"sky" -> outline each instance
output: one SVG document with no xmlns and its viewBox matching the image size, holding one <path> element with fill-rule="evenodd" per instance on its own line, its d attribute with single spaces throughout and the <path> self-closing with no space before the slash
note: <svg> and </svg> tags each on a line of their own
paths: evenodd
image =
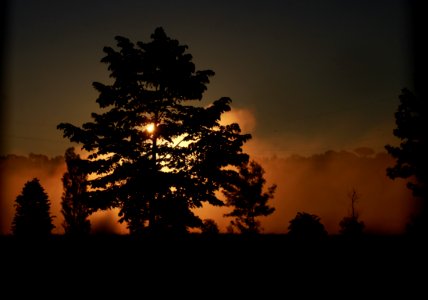
<svg viewBox="0 0 428 300">
<path fill-rule="evenodd" d="M 408 13 L 404 2 L 395 0 L 357 1 L 184 1 L 28 1 L 18 0 L 9 2 L 5 68 L 4 139 L 2 154 L 16 154 L 41 153 L 51 156 L 62 155 L 69 144 L 55 127 L 59 122 L 68 122 L 78 125 L 90 120 L 90 113 L 98 110 L 95 101 L 97 94 L 92 87 L 92 81 L 108 82 L 107 66 L 100 62 L 103 46 L 115 46 L 114 36 L 123 35 L 134 41 L 147 41 L 156 27 L 162 26 L 168 35 L 188 45 L 197 69 L 211 69 L 216 72 L 202 101 L 207 104 L 223 96 L 231 97 L 236 121 L 247 124 L 254 138 L 248 145 L 248 151 L 258 156 L 287 156 L 294 153 L 308 155 L 332 149 L 349 150 L 363 145 L 382 151 L 384 144 L 392 142 L 393 116 L 398 104 L 398 95 L 403 87 L 411 87 L 411 62 L 409 42 Z"/>
<path fill-rule="evenodd" d="M 402 0 L 335 0 L 195 1 L 80 0 L 70 1 L 33 1 L 15 0 L 9 2 L 3 55 L 2 142 L 0 153 L 26 156 L 30 153 L 42 154 L 52 158 L 63 154 L 70 144 L 55 127 L 62 122 L 79 125 L 90 120 L 90 113 L 99 111 L 96 103 L 97 93 L 92 87 L 92 81 L 109 83 L 107 65 L 100 63 L 105 46 L 115 46 L 115 35 L 127 36 L 132 41 L 148 41 L 155 28 L 162 26 L 170 37 L 186 45 L 198 70 L 210 69 L 216 71 L 201 102 L 206 105 L 224 96 L 232 98 L 232 111 L 223 117 L 223 122 L 238 122 L 245 133 L 251 133 L 253 138 L 244 149 L 265 168 L 268 185 L 275 183 L 279 186 L 274 201 L 278 211 L 263 223 L 268 232 L 285 232 L 288 221 L 299 211 L 303 210 L 320 215 L 329 232 L 337 232 L 337 223 L 347 212 L 347 195 L 353 187 L 361 193 L 361 209 L 370 230 L 386 233 L 400 233 L 411 210 L 410 197 L 403 181 L 391 181 L 385 175 L 385 169 L 393 164 L 393 160 L 381 155 L 386 143 L 398 144 L 392 133 L 400 90 L 405 87 L 412 88 L 412 45 L 407 2 Z M 57 160 L 40 165 L 28 164 L 26 170 L 15 167 L 7 158 L 0 169 L 5 175 L 0 208 L 11 212 L 0 224 L 0 232 L 8 232 L 14 199 L 26 181 L 38 176 L 51 198 L 58 216 L 64 164 Z M 202 217 L 214 217 L 224 230 L 226 225 L 222 210 L 209 209 L 200 212 Z M 368 157 L 354 150 L 365 146 L 375 151 Z M 111 226 L 111 211 L 105 218 L 105 226 Z"/>
<path fill-rule="evenodd" d="M 272 216 L 259 218 L 264 233 L 287 233 L 289 222 L 299 211 L 318 215 L 329 234 L 337 234 L 340 228 L 338 223 L 352 212 L 349 194 L 353 189 L 359 194 L 355 207 L 360 220 L 364 222 L 366 232 L 378 234 L 395 234 L 403 232 L 416 203 L 412 201 L 411 192 L 406 188 L 404 180 L 391 180 L 385 176 L 385 169 L 393 164 L 393 159 L 385 153 L 375 153 L 366 149 L 352 152 L 342 151 L 330 151 L 309 156 L 300 156 L 260 158 L 258 162 L 265 168 L 266 188 L 275 182 L 277 186 L 274 198 L 267 203 L 276 209 Z M 59 234 L 63 233 L 61 207 L 61 198 L 63 190 L 61 179 L 66 169 L 63 157 L 50 158 L 45 155 L 32 155 L 26 156 L 10 155 L 6 157 L 0 157 L 0 174 L 7 174 L 3 179 L 4 186 L 0 191 L 0 234 L 9 234 L 15 209 L 14 204 L 16 196 L 20 194 L 25 183 L 36 176 L 47 193 L 51 204 L 51 212 L 55 226 L 53 233 Z M 95 212 L 90 218 L 93 232 L 113 232 L 123 234 L 127 234 L 126 224 L 118 224 L 117 210 Z M 230 212 L 231 208 L 205 205 L 193 211 L 202 219 L 213 219 L 218 225 L 221 231 L 225 233 L 231 219 L 222 216 Z"/>
</svg>

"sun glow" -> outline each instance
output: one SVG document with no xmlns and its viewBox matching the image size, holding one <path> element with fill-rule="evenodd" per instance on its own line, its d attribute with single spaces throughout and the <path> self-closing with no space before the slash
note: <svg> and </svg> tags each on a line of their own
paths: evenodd
<svg viewBox="0 0 428 300">
<path fill-rule="evenodd" d="M 153 133 L 155 130 L 155 125 L 152 123 L 151 123 L 147 125 L 146 129 L 148 133 Z"/>
</svg>

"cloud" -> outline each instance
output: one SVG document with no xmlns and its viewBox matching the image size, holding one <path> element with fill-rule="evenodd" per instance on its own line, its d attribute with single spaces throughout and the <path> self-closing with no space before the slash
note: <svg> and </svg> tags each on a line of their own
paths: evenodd
<svg viewBox="0 0 428 300">
<path fill-rule="evenodd" d="M 307 132 L 299 133 L 288 131 L 278 131 L 274 129 L 267 134 L 263 134 L 257 131 L 253 134 L 253 138 L 245 144 L 244 149 L 249 153 L 255 156 L 262 157 L 267 157 L 276 156 L 284 158 L 296 154 L 308 156 L 318 153 L 322 153 L 332 149 L 339 150 L 353 151 L 354 149 L 363 147 L 370 148 L 377 152 L 384 151 L 385 144 L 397 144 L 397 140 L 392 134 L 394 126 L 391 122 L 384 122 L 361 132 L 362 133 L 356 134 L 351 131 L 343 130 L 340 133 L 337 127 L 343 127 L 342 123 L 337 124 L 328 131 L 321 134 L 316 134 Z"/>
<path fill-rule="evenodd" d="M 63 221 L 63 217 L 61 213 L 61 197 L 63 192 L 63 188 L 61 179 L 66 169 L 64 158 L 61 156 L 50 158 L 44 155 L 40 155 L 30 154 L 28 157 L 22 156 L 11 155 L 0 157 L 0 171 L 1 177 L 0 188 L 0 207 L 1 211 L 0 234 L 7 234 L 11 233 L 11 225 L 15 211 L 14 205 L 16 197 L 20 194 L 25 183 L 35 177 L 39 179 L 42 186 L 48 195 L 51 205 L 50 213 L 54 217 L 53 222 L 56 227 L 52 232 L 55 234 L 61 234 L 65 231 L 62 226 Z M 90 216 L 93 233 L 127 233 L 126 224 L 118 224 L 118 212 L 116 209 L 105 211 L 97 212 Z"/>
<path fill-rule="evenodd" d="M 253 112 L 251 110 L 242 108 L 232 108 L 232 110 L 223 114 L 220 123 L 224 125 L 233 123 L 237 123 L 240 125 L 242 132 L 247 133 L 249 133 L 253 132 L 256 126 L 256 119 Z"/>
<path fill-rule="evenodd" d="M 386 175 L 386 168 L 394 163 L 393 159 L 385 153 L 380 153 L 370 156 L 360 156 L 355 153 L 343 151 L 327 151 L 327 152 L 306 157 L 300 156 L 291 156 L 285 159 L 273 157 L 269 158 L 260 158 L 259 162 L 265 167 L 268 182 L 277 184 L 278 188 L 272 204 L 276 207 L 276 212 L 263 223 L 268 231 L 277 232 L 285 232 L 291 219 L 300 211 L 304 211 L 318 215 L 330 233 L 338 233 L 340 220 L 350 212 L 350 201 L 348 194 L 352 189 L 356 189 L 361 196 L 356 206 L 361 218 L 365 223 L 368 231 L 385 234 L 404 232 L 405 225 L 412 210 L 411 192 L 406 188 L 403 180 L 390 180 Z"/>
<path fill-rule="evenodd" d="M 266 233 L 287 233 L 289 222 L 299 212 L 307 212 L 318 215 L 330 234 L 338 233 L 340 220 L 350 214 L 350 205 L 349 192 L 355 188 L 360 196 L 356 205 L 361 220 L 365 222 L 367 232 L 382 234 L 397 234 L 402 233 L 415 204 L 410 193 L 403 180 L 390 180 L 386 175 L 386 168 L 394 163 L 392 158 L 385 153 L 381 153 L 366 155 L 369 151 L 365 147 L 363 155 L 356 153 L 343 151 L 339 152 L 333 151 L 307 156 L 292 155 L 286 158 L 270 157 L 252 157 L 264 167 L 268 187 L 274 183 L 278 186 L 271 204 L 277 209 L 270 217 L 260 219 Z M 196 212 L 203 218 L 213 218 L 219 225 L 220 229 L 224 231 L 231 219 L 222 216 L 230 210 L 224 207 L 220 208 L 207 205 Z"/>
<path fill-rule="evenodd" d="M 111 209 L 104 211 L 99 211 L 91 215 L 89 219 L 92 225 L 91 232 L 97 234 L 128 234 L 129 232 L 126 227 L 126 223 L 119 223 L 119 218 L 118 214 L 120 209 Z"/>
</svg>

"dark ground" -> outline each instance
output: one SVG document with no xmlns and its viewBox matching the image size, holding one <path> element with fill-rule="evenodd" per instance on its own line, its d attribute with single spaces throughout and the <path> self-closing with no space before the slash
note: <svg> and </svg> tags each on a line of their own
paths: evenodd
<svg viewBox="0 0 428 300">
<path fill-rule="evenodd" d="M 291 240 L 287 235 L 263 235 L 252 237 L 225 234 L 206 238 L 197 234 L 179 238 L 133 238 L 129 236 L 91 236 L 82 240 L 71 240 L 59 235 L 43 241 L 22 241 L 10 236 L 1 237 L 2 278 L 11 284 L 42 282 L 36 285 L 43 290 L 51 286 L 60 286 L 70 293 L 82 290 L 94 291 L 102 294 L 117 289 L 129 292 L 135 289 L 142 294 L 155 291 L 158 296 L 166 294 L 185 295 L 196 291 L 199 298 L 230 298 L 234 297 L 254 299 L 258 295 L 265 299 L 283 299 L 287 294 L 305 298 L 311 295 L 345 298 L 384 298 L 390 296 L 408 299 L 426 299 L 428 288 L 427 247 L 423 241 L 403 236 L 367 236 L 358 240 L 346 240 L 337 236 L 330 236 L 326 241 L 302 242 Z M 27 289 L 13 289 L 19 293 Z"/>
</svg>

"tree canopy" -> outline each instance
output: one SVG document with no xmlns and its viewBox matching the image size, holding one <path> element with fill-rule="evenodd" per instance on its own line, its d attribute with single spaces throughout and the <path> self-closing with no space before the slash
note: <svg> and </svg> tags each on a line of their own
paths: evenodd
<svg viewBox="0 0 428 300">
<path fill-rule="evenodd" d="M 410 178 L 415 179 L 408 182 L 408 186 L 413 192 L 416 197 L 427 199 L 427 179 L 428 161 L 426 158 L 428 151 L 428 105 L 425 99 L 422 99 L 407 89 L 403 89 L 402 93 L 399 97 L 400 101 L 397 112 L 395 113 L 396 127 L 392 133 L 402 141 L 398 147 L 387 145 L 386 150 L 396 159 L 396 165 L 387 169 L 387 174 L 391 179 L 400 178 Z"/>
<path fill-rule="evenodd" d="M 89 208 L 87 206 L 87 175 L 85 169 L 84 162 L 79 155 L 75 153 L 74 148 L 68 148 L 65 153 L 65 160 L 67 167 L 67 172 L 65 172 L 62 179 L 64 191 L 62 197 L 61 207 L 62 207 L 61 213 L 63 214 L 64 218 L 63 226 L 66 234 L 69 234 L 75 236 L 79 236 L 87 234 L 90 232 L 91 225 L 88 219 L 90 212 Z"/>
<path fill-rule="evenodd" d="M 204 219 L 203 222 L 203 224 L 201 228 L 201 234 L 211 236 L 219 234 L 219 229 L 217 223 L 212 219 Z"/>
<path fill-rule="evenodd" d="M 187 46 L 167 36 L 163 28 L 156 28 L 149 42 L 139 42 L 135 44 L 125 37 L 116 36 L 118 50 L 108 47 L 103 48 L 106 56 L 100 61 L 107 64 L 113 84 L 104 84 L 94 81 L 93 86 L 99 93 L 97 101 L 102 113 L 91 113 L 92 121 L 85 123 L 80 127 L 67 123 L 62 123 L 57 126 L 71 142 L 82 143 L 82 148 L 90 153 L 88 160 L 88 172 L 96 175 L 88 182 L 89 194 L 88 203 L 94 210 L 120 207 L 120 222 L 127 222 L 130 233 L 140 233 L 146 229 L 163 231 L 186 232 L 189 227 L 200 227 L 202 222 L 191 210 L 207 202 L 214 205 L 224 205 L 215 193 L 238 174 L 227 166 L 238 166 L 247 161 L 249 156 L 242 151 L 242 145 L 252 137 L 248 134 L 242 134 L 239 125 L 235 123 L 227 125 L 220 124 L 221 115 L 230 110 L 231 98 L 223 97 L 206 106 L 192 104 L 201 99 L 214 72 L 210 70 L 196 70 L 191 54 L 187 53 Z"/>
<path fill-rule="evenodd" d="M 409 179 L 407 186 L 412 191 L 414 196 L 421 200 L 422 204 L 420 214 L 425 220 L 425 227 L 428 232 L 428 161 L 427 157 L 428 149 L 428 104 L 426 99 L 412 92 L 408 89 L 403 89 L 399 97 L 400 101 L 397 112 L 395 113 L 396 127 L 393 132 L 395 136 L 401 140 L 400 146 L 385 145 L 385 148 L 392 157 L 396 159 L 396 165 L 387 169 L 387 174 L 391 179 L 400 178 Z"/>
<path fill-rule="evenodd" d="M 228 217 L 234 217 L 234 220 L 231 221 L 231 225 L 237 228 L 242 233 L 259 233 L 261 228 L 260 223 L 257 217 L 271 215 L 276 209 L 270 206 L 266 203 L 271 199 L 272 199 L 277 185 L 272 185 L 265 191 L 263 190 L 266 182 L 264 178 L 264 170 L 256 161 L 250 161 L 239 166 L 239 177 L 235 177 L 233 181 L 230 181 L 224 190 L 227 205 L 233 207 L 232 212 L 224 215 Z"/>
</svg>

